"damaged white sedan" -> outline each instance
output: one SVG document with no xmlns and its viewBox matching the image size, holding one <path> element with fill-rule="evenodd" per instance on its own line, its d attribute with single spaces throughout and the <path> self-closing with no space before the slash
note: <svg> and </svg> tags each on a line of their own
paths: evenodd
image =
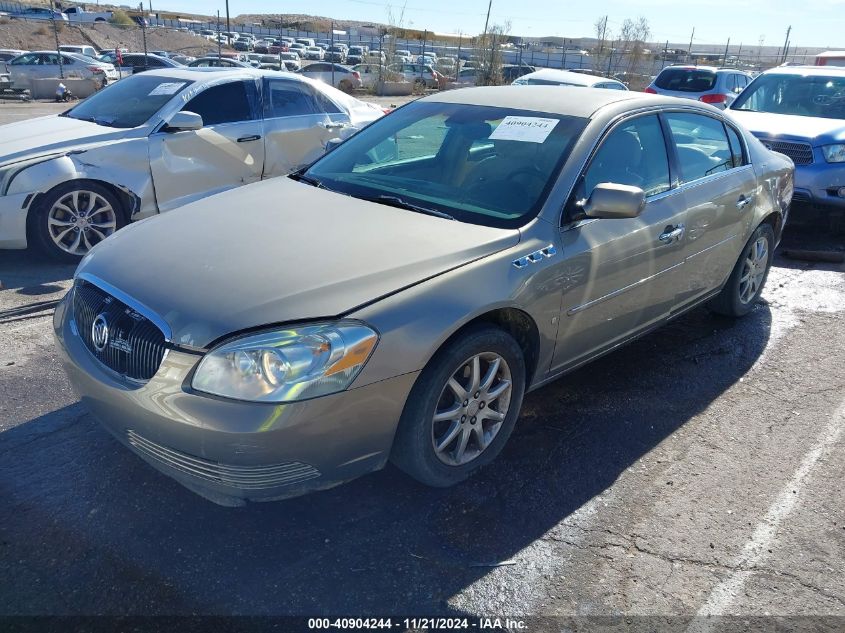
<svg viewBox="0 0 845 633">
<path fill-rule="evenodd" d="M 0 249 L 23 249 L 33 244 L 55 258 L 74 262 L 127 222 L 149 217 L 221 191 L 294 171 L 321 156 L 330 140 L 347 137 L 384 114 L 375 104 L 365 103 L 321 83 L 292 74 L 246 69 L 219 71 L 195 69 L 164 69 L 131 76 L 91 96 L 62 114 L 0 126 Z"/>
</svg>

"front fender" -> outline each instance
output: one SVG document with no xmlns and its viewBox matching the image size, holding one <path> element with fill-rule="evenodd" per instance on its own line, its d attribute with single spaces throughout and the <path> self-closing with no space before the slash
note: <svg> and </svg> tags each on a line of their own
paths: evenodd
<svg viewBox="0 0 845 633">
<path fill-rule="evenodd" d="M 547 374 L 554 351 L 562 293 L 555 281 L 557 257 L 541 260 L 521 268 L 514 266 L 514 261 L 557 242 L 554 227 L 540 220 L 528 234 L 524 233 L 519 244 L 428 280 L 346 315 L 372 325 L 380 333 L 380 340 L 371 358 L 353 385 L 358 387 L 399 375 L 421 370 L 448 339 L 468 323 L 486 314 L 503 308 L 516 309 L 528 315 L 537 327 L 539 346 L 533 380 L 541 379 Z"/>
<path fill-rule="evenodd" d="M 8 185 L 6 195 L 34 194 L 31 201 L 60 184 L 74 180 L 93 180 L 109 185 L 123 193 L 130 219 L 134 220 L 158 213 L 150 171 L 146 137 L 118 143 L 113 143 L 92 149 L 71 152 L 32 164 L 15 173 Z"/>
</svg>

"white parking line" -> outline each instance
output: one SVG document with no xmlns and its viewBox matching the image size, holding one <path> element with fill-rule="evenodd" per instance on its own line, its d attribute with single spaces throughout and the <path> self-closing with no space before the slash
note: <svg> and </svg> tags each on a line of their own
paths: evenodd
<svg viewBox="0 0 845 633">
<path fill-rule="evenodd" d="M 843 400 L 797 468 L 790 480 L 786 483 L 764 517 L 758 524 L 735 564 L 737 570 L 715 587 L 708 599 L 697 613 L 697 617 L 687 629 L 687 633 L 703 633 L 710 630 L 718 621 L 705 617 L 727 614 L 742 590 L 746 582 L 755 572 L 752 568 L 763 559 L 775 538 L 781 525 L 798 503 L 802 485 L 811 473 L 819 461 L 825 458 L 842 436 L 845 429 L 845 400 Z"/>
</svg>

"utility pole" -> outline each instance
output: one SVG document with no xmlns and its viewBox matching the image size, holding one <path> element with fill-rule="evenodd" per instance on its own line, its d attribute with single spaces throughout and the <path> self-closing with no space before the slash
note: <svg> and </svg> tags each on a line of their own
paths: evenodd
<svg viewBox="0 0 845 633">
<path fill-rule="evenodd" d="M 785 40 L 783 52 L 783 60 L 785 61 L 789 43 L 789 39 L 791 31 L 791 25 L 787 28 Z"/>
<path fill-rule="evenodd" d="M 230 0 L 226 0 L 225 6 L 226 8 L 227 31 L 227 34 L 231 32 L 230 24 L 229 1 Z M 227 35 L 227 40 L 230 46 L 231 46 L 231 41 L 230 37 L 232 36 Z"/>
<path fill-rule="evenodd" d="M 484 31 L 483 32 L 486 38 L 489 23 L 489 19 L 491 11 L 492 4 L 492 0 L 489 0 L 488 6 L 488 10 L 486 16 Z"/>
<path fill-rule="evenodd" d="M 333 21 L 331 21 L 331 44 L 330 49 L 333 59 L 334 51 L 334 32 L 335 30 Z M 335 81 L 335 64 L 332 58 L 331 62 L 331 67 L 332 87 L 336 88 Z"/>
<path fill-rule="evenodd" d="M 221 49 L 222 43 L 221 45 L 220 32 L 220 12 L 221 11 L 217 10 L 217 16 L 216 29 L 217 37 L 216 37 L 218 45 L 218 57 L 222 57 Z"/>
<path fill-rule="evenodd" d="M 691 58 L 691 50 L 693 42 L 695 31 L 695 27 L 693 27 L 689 45 L 688 50 L 688 58 Z"/>
<path fill-rule="evenodd" d="M 148 65 L 147 56 L 146 25 L 146 20 L 144 16 L 143 2 L 139 3 L 139 8 L 141 15 L 141 20 L 142 34 L 144 54 L 144 67 L 146 71 Z"/>
<path fill-rule="evenodd" d="M 730 38 L 728 38 L 723 58 L 723 64 L 721 65 L 726 66 L 726 62 L 727 56 L 729 50 L 730 42 Z"/>
<path fill-rule="evenodd" d="M 60 79 L 64 79 L 63 66 L 63 60 L 60 48 L 58 29 L 55 16 L 55 6 L 53 1 L 51 0 L 50 4 L 51 12 L 51 19 L 54 35 L 57 54 L 59 67 Z"/>
</svg>

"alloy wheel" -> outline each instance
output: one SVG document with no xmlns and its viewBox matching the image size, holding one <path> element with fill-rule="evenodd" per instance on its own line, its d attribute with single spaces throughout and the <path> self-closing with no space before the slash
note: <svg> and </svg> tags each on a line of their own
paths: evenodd
<svg viewBox="0 0 845 633">
<path fill-rule="evenodd" d="M 768 240 L 765 236 L 761 236 L 752 244 L 748 248 L 745 255 L 745 259 L 739 282 L 739 299 L 744 304 L 748 304 L 754 299 L 764 280 L 768 266 L 769 246 Z"/>
<path fill-rule="evenodd" d="M 115 232 L 117 225 L 117 215 L 111 204 L 101 195 L 95 192 L 83 189 L 69 192 L 57 200 L 50 209 L 47 215 L 49 235 L 56 246 L 63 251 L 75 256 L 82 256 L 98 243 Z"/>
<path fill-rule="evenodd" d="M 493 352 L 485 352 L 473 356 L 462 363 L 451 376 L 443 388 L 434 413 L 432 427 L 432 442 L 436 456 L 442 462 L 450 466 L 459 466 L 469 463 L 481 455 L 491 444 L 501 429 L 511 403 L 512 381 L 510 368 L 503 357 Z"/>
</svg>

